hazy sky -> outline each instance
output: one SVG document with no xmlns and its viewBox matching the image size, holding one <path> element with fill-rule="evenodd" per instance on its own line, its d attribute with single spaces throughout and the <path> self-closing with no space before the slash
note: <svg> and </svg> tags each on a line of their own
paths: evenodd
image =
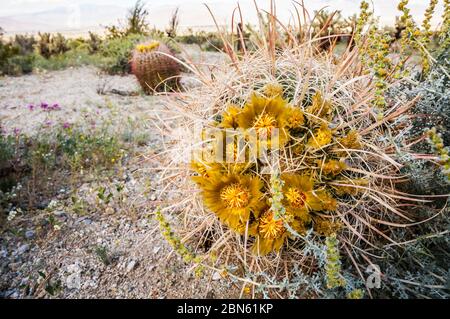
<svg viewBox="0 0 450 319">
<path fill-rule="evenodd" d="M 62 6 L 71 6 L 85 4 L 114 5 L 112 6 L 128 7 L 135 3 L 135 0 L 0 0 L 0 16 L 7 16 L 26 13 L 43 11 Z M 162 7 L 176 6 L 181 5 L 180 13 L 191 11 L 198 11 L 205 12 L 205 19 L 209 18 L 202 3 L 207 3 L 218 11 L 227 9 L 239 1 L 245 12 L 250 12 L 253 8 L 253 0 L 144 0 L 150 10 Z M 332 9 L 341 9 L 344 16 L 350 15 L 358 11 L 360 0 L 303 0 L 308 9 L 313 10 L 328 6 Z M 398 13 L 396 7 L 399 0 L 373 0 L 376 15 L 380 16 L 381 22 L 391 24 Z M 409 7 L 412 13 L 419 22 L 422 19 L 424 10 L 428 6 L 429 0 L 409 0 Z M 283 18 L 289 17 L 292 10 L 292 0 L 276 0 L 279 15 Z M 257 0 L 258 4 L 266 8 L 269 0 Z M 442 5 L 438 5 L 438 14 L 442 13 Z M 221 15 L 225 14 L 224 12 L 219 12 Z M 225 13 L 231 16 L 231 12 Z"/>
</svg>

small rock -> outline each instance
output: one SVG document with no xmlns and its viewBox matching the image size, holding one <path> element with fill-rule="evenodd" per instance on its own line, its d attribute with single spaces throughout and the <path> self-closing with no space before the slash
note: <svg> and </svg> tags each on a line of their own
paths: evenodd
<svg viewBox="0 0 450 319">
<path fill-rule="evenodd" d="M 29 281 L 29 277 L 24 277 L 26 278 L 21 279 L 20 286 L 25 286 L 27 285 Z"/>
<path fill-rule="evenodd" d="M 25 233 L 25 237 L 28 239 L 33 239 L 35 236 L 35 231 L 33 230 L 27 230 Z"/>
<path fill-rule="evenodd" d="M 87 218 L 83 220 L 83 222 L 85 225 L 89 225 L 92 224 L 92 220 L 88 218 Z"/>
<path fill-rule="evenodd" d="M 15 256 L 19 256 L 21 255 L 29 250 L 29 245 L 27 244 L 23 244 L 25 245 L 20 246 L 14 253 Z"/>
<path fill-rule="evenodd" d="M 155 194 L 154 194 L 150 196 L 150 200 L 152 201 L 156 201 L 157 198 Z"/>
<path fill-rule="evenodd" d="M 222 275 L 218 272 L 215 272 L 212 277 L 212 280 L 216 281 L 222 279 Z"/>
<path fill-rule="evenodd" d="M 15 272 L 16 271 L 18 270 L 21 264 L 22 263 L 18 263 L 19 262 L 15 263 L 10 263 L 8 266 L 11 270 Z"/>
<path fill-rule="evenodd" d="M 132 271 L 135 267 L 136 266 L 136 262 L 135 260 L 131 260 L 133 261 L 129 262 L 126 268 L 126 271 L 127 273 Z"/>
<path fill-rule="evenodd" d="M 3 297 L 6 298 L 11 298 L 13 299 L 18 297 L 18 291 L 15 289 L 10 289 L 12 290 L 8 290 L 3 293 Z"/>
<path fill-rule="evenodd" d="M 81 270 L 80 266 L 76 263 L 75 263 L 73 264 L 72 264 L 68 266 L 67 267 L 67 271 L 70 273 L 80 273 L 81 271 Z"/>
<path fill-rule="evenodd" d="M 66 285 L 68 289 L 80 289 L 81 287 L 81 275 L 78 271 L 77 273 L 70 274 L 66 279 Z"/>
<path fill-rule="evenodd" d="M 154 246 L 153 253 L 154 254 L 156 254 L 160 251 L 161 247 L 160 246 L 156 246 L 155 248 Z"/>
</svg>

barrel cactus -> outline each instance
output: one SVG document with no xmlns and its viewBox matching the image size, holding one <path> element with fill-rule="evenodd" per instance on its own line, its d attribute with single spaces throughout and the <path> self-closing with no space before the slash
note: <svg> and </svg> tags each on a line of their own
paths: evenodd
<svg viewBox="0 0 450 319">
<path fill-rule="evenodd" d="M 180 65 L 173 57 L 173 53 L 165 44 L 155 41 L 149 43 L 137 45 L 133 53 L 131 64 L 132 68 L 132 72 L 138 80 L 142 88 L 147 94 L 151 94 L 157 91 L 161 91 L 172 90 L 177 87 L 180 70 Z"/>
</svg>

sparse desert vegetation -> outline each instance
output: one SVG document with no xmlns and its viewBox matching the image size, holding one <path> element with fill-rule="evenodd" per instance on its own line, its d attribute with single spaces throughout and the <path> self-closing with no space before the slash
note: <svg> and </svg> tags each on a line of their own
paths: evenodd
<svg viewBox="0 0 450 319">
<path fill-rule="evenodd" d="M 268 12 L 256 9 L 260 25 L 246 24 L 241 16 L 229 30 L 179 32 L 180 16 L 176 9 L 164 31 L 150 27 L 151 13 L 140 0 L 130 9 L 124 23 L 107 26 L 103 35 L 90 32 L 87 37 L 69 38 L 59 32 L 9 37 L 0 31 L 0 298 L 449 298 L 449 266 L 450 126 L 450 2 L 430 0 L 420 25 L 411 14 L 408 0 L 398 1 L 398 18 L 395 26 L 380 26 L 368 1 L 360 1 L 359 13 L 351 16 L 325 10 L 310 12 L 295 2 L 296 20 L 286 25 L 277 18 L 274 3 Z M 444 7 L 443 17 L 436 14 L 438 4 Z M 432 18 L 440 20 L 436 27 L 431 26 Z"/>
</svg>

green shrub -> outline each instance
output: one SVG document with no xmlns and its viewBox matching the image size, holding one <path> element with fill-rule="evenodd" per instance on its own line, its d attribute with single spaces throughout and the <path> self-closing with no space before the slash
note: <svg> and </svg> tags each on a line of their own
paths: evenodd
<svg viewBox="0 0 450 319">
<path fill-rule="evenodd" d="M 11 136 L 4 135 L 2 131 L 1 133 L 1 125 L 0 128 L 0 170 L 9 165 L 9 163 L 13 156 L 14 152 L 13 141 Z"/>
<path fill-rule="evenodd" d="M 179 36 L 175 37 L 178 42 L 188 44 L 195 44 L 201 47 L 202 50 L 207 51 L 216 51 L 223 50 L 224 48 L 223 42 L 218 33 L 212 32 L 208 32 L 202 31 L 194 33 L 191 28 L 186 35 Z"/>
<path fill-rule="evenodd" d="M 77 38 L 75 39 L 69 39 L 67 44 L 70 50 L 87 50 L 89 49 L 89 45 L 85 39 L 83 38 Z"/>
<path fill-rule="evenodd" d="M 132 51 L 136 45 L 136 44 L 145 39 L 145 37 L 141 35 L 132 35 L 121 38 L 110 39 L 104 42 L 100 50 L 100 54 L 104 57 L 103 63 L 100 67 L 106 72 L 110 74 L 127 74 L 131 72 L 131 66 L 130 62 L 131 56 Z"/>
<path fill-rule="evenodd" d="M 5 43 L 0 37 L 0 74 L 7 74 L 6 70 L 7 64 L 9 59 L 19 53 L 19 49 L 11 44 L 12 43 Z"/>
<path fill-rule="evenodd" d="M 97 55 L 91 55 L 87 48 L 81 48 L 68 51 L 62 54 L 52 56 L 48 59 L 45 58 L 39 55 L 37 55 L 34 62 L 34 66 L 36 69 L 49 70 L 59 70 L 64 69 L 70 67 L 78 67 L 88 65 L 103 65 L 104 57 Z"/>
<path fill-rule="evenodd" d="M 100 50 L 102 43 L 102 39 L 96 34 L 92 32 L 89 32 L 89 38 L 87 41 L 89 52 L 92 54 L 96 53 Z"/>
<path fill-rule="evenodd" d="M 145 4 L 140 0 L 138 0 L 133 7 L 129 8 L 126 20 L 126 24 L 123 26 L 119 25 L 119 26 L 114 25 L 106 27 L 107 35 L 107 39 L 112 39 L 125 38 L 131 35 L 150 35 L 150 29 L 147 20 L 149 13 L 145 8 Z"/>
<path fill-rule="evenodd" d="M 35 59 L 35 55 L 33 54 L 28 54 L 26 55 L 16 55 L 8 59 L 5 66 L 4 71 L 5 74 L 16 76 L 32 73 Z"/>
<path fill-rule="evenodd" d="M 19 53 L 22 55 L 29 55 L 33 53 L 34 53 L 35 46 L 37 42 L 34 36 L 22 35 L 15 35 L 14 39 L 13 39 L 12 43 L 15 47 L 19 48 Z"/>
<path fill-rule="evenodd" d="M 13 75 L 20 75 L 24 74 L 31 73 L 33 68 L 34 54 L 28 53 L 29 49 L 30 42 L 24 37 L 16 37 L 13 42 L 6 43 L 0 37 L 0 74 Z"/>
</svg>

